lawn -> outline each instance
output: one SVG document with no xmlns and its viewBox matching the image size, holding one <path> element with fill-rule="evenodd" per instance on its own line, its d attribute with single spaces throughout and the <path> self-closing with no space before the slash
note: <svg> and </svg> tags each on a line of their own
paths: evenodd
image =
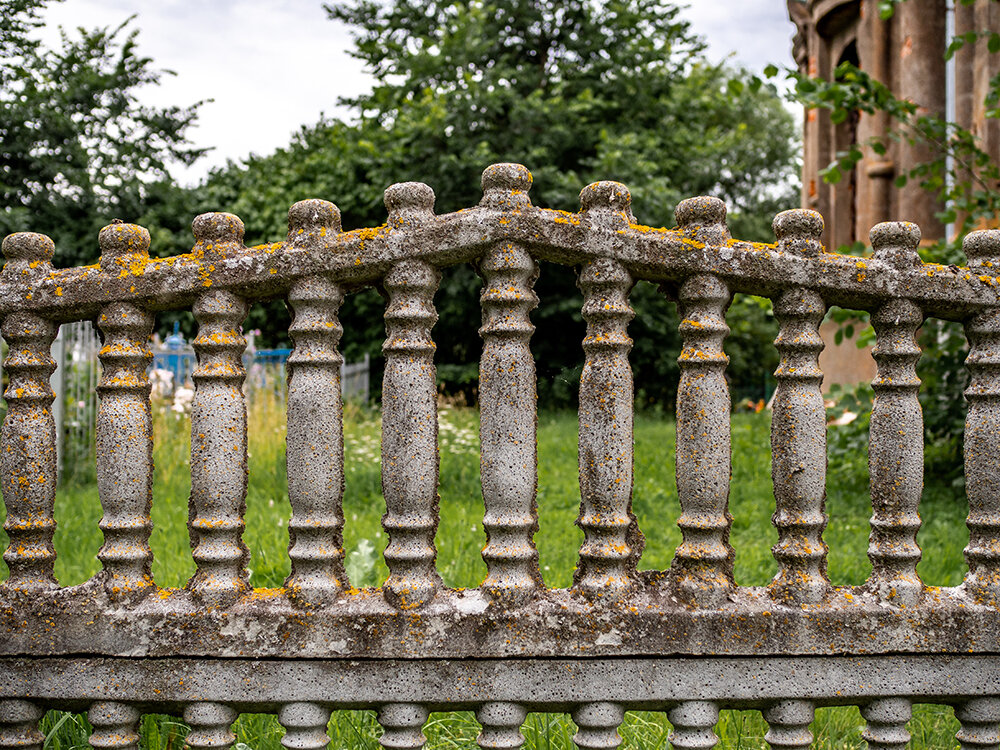
<svg viewBox="0 0 1000 750">
<path fill-rule="evenodd" d="M 446 585 L 477 586 L 486 573 L 479 553 L 485 541 L 479 480 L 477 413 L 471 409 L 443 408 L 440 414 L 441 466 L 441 522 L 437 534 L 438 566 Z M 280 586 L 289 570 L 287 521 L 291 517 L 284 474 L 284 421 L 281 400 L 260 396 L 250 401 L 250 476 L 245 539 L 250 551 L 251 583 L 257 587 Z M 736 579 L 742 585 L 765 585 L 777 571 L 769 549 L 777 539 L 769 518 L 773 510 L 769 463 L 769 416 L 764 412 L 733 415 L 732 543 L 736 550 Z M 582 534 L 575 526 L 579 494 L 576 463 L 576 414 L 556 413 L 539 416 L 539 532 L 536 538 L 544 580 L 551 587 L 569 586 Z M 387 575 L 381 555 L 385 542 L 379 521 L 385 507 L 380 493 L 378 412 L 348 405 L 345 427 L 346 456 L 345 541 L 348 571 L 355 586 L 378 585 Z M 160 586 L 182 586 L 194 570 L 187 535 L 189 421 L 164 405 L 156 410 L 155 485 L 153 519 L 154 578 Z M 675 523 L 679 511 L 674 482 L 674 425 L 668 418 L 640 415 L 636 416 L 634 510 L 647 540 L 641 568 L 666 569 L 681 538 Z M 831 465 L 828 478 L 830 522 L 824 537 L 830 547 L 829 572 L 834 584 L 860 584 L 870 569 L 867 557 L 869 504 L 862 456 L 855 463 Z M 56 573 L 63 586 L 81 583 L 98 571 L 100 505 L 91 475 L 84 471 L 62 486 L 57 498 Z M 948 490 L 930 488 L 920 509 L 925 523 L 918 538 L 925 555 L 918 570 L 929 585 L 956 585 L 965 570 L 961 552 L 967 540 L 964 503 Z M 819 748 L 862 748 L 860 716 L 856 708 L 819 709 L 813 729 Z M 914 748 L 953 747 L 957 723 L 948 707 L 918 706 L 910 725 Z M 766 725 L 756 711 L 724 711 L 717 728 L 723 748 L 763 748 Z M 380 732 L 372 712 L 335 712 L 329 729 L 335 747 L 374 748 Z M 474 747 L 478 726 L 470 713 L 432 714 L 425 730 L 431 747 Z M 531 714 L 524 727 L 528 747 L 544 750 L 572 747 L 573 725 L 565 715 Z M 671 727 L 662 713 L 630 712 L 620 731 L 627 748 L 664 748 Z M 89 730 L 83 717 L 50 712 L 43 723 L 51 750 L 84 746 Z M 243 715 L 237 723 L 238 740 L 251 748 L 278 748 L 282 730 L 274 717 Z M 145 717 L 142 734 L 145 747 L 180 748 L 186 728 L 172 717 Z"/>
</svg>

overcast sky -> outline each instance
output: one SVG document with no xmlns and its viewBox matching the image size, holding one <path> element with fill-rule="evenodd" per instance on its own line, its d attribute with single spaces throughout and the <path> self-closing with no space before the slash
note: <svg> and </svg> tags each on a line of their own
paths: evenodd
<svg viewBox="0 0 1000 750">
<path fill-rule="evenodd" d="M 321 114 L 348 116 L 336 107 L 336 98 L 365 92 L 371 83 L 358 61 L 345 54 L 352 44 L 346 27 L 328 20 L 320 0 L 66 0 L 52 3 L 46 17 L 45 41 L 57 42 L 59 25 L 68 28 L 116 25 L 135 13 L 140 53 L 152 58 L 158 68 L 173 70 L 177 76 L 166 76 L 159 87 L 148 89 L 141 98 L 153 105 L 187 105 L 203 99 L 213 99 L 202 107 L 198 125 L 189 135 L 198 146 L 215 146 L 215 150 L 190 169 L 175 168 L 175 178 L 188 184 L 199 180 L 210 168 L 252 153 L 265 154 L 287 143 L 299 126 L 316 122 Z M 732 61 L 758 71 L 768 63 L 789 64 L 793 26 L 788 19 L 784 0 L 696 0 L 684 12 L 695 32 L 708 41 L 710 58 L 717 61 L 733 54 Z"/>
</svg>

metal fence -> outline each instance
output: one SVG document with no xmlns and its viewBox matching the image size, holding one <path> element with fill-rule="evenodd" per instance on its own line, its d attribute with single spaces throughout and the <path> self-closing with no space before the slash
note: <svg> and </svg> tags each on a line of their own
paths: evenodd
<svg viewBox="0 0 1000 750">
<path fill-rule="evenodd" d="M 98 353 L 102 347 L 92 321 L 76 321 L 61 325 L 52 348 L 52 355 L 57 365 L 50 381 L 54 392 L 53 411 L 55 425 L 58 475 L 62 478 L 64 466 L 82 467 L 94 461 L 96 441 L 96 419 L 98 407 L 97 386 L 101 371 Z M 177 389 L 193 387 L 192 375 L 197 364 L 195 350 L 179 334 L 175 325 L 174 332 L 165 343 L 151 346 L 152 362 L 148 372 L 153 387 L 152 394 L 161 398 L 172 397 Z M 285 364 L 291 349 L 252 349 L 248 347 L 242 357 L 248 376 L 244 383 L 244 392 L 251 396 L 258 391 L 266 391 L 283 401 L 286 395 L 287 375 Z M 343 398 L 368 404 L 370 393 L 370 357 L 366 354 L 359 363 L 341 363 L 341 382 Z"/>
<path fill-rule="evenodd" d="M 343 233 L 335 205 L 315 199 L 291 207 L 287 241 L 247 249 L 238 217 L 216 213 L 195 218 L 192 254 L 152 261 L 145 229 L 118 223 L 101 231 L 101 267 L 54 270 L 50 239 L 27 232 L 6 237 L 0 291 L 10 406 L 0 438 L 0 476 L 7 513 L 9 577 L 0 591 L 0 747 L 39 745 L 36 723 L 45 708 L 88 709 L 95 747 L 133 747 L 141 712 L 178 713 L 191 725 L 190 747 L 226 747 L 234 741 L 229 726 L 240 712 L 275 712 L 286 729 L 285 747 L 321 747 L 331 709 L 377 708 L 385 747 L 420 747 L 429 710 L 474 710 L 482 726 L 481 747 L 518 747 L 526 711 L 571 711 L 580 748 L 613 748 L 625 710 L 667 711 L 676 748 L 711 748 L 720 708 L 763 711 L 772 747 L 807 747 L 816 706 L 861 705 L 870 748 L 902 748 L 913 702 L 954 704 L 963 748 L 997 747 L 1000 704 L 1000 306 L 994 269 L 1000 262 L 1000 231 L 975 232 L 965 242 L 969 268 L 921 264 L 916 252 L 920 231 L 910 223 L 880 224 L 872 230 L 874 258 L 828 254 L 819 243 L 823 220 L 813 211 L 790 211 L 775 217 L 776 244 L 762 245 L 731 240 L 720 201 L 695 197 L 678 205 L 676 230 L 637 225 L 625 186 L 601 181 L 583 189 L 579 214 L 535 208 L 527 197 L 532 177 L 524 167 L 501 163 L 485 170 L 479 206 L 437 217 L 431 188 L 415 182 L 387 189 L 388 225 Z M 444 587 L 434 561 L 439 492 L 432 303 L 443 266 L 472 262 L 483 276 L 480 381 L 486 580 L 475 590 Z M 585 535 L 572 588 L 546 589 L 537 562 L 535 365 L 530 350 L 537 259 L 578 267 L 585 322 L 579 417 L 580 525 Z M 729 536 L 730 404 L 725 377 L 725 313 L 733 292 L 759 294 L 774 300 L 780 358 L 771 424 L 778 576 L 764 588 L 736 585 Z M 871 420 L 872 574 L 863 586 L 832 586 L 826 574 L 826 436 L 817 329 L 829 304 L 870 312 L 877 336 L 875 402 Z M 633 392 L 628 357 L 629 290 L 638 278 L 652 281 L 678 300 L 682 310 L 676 458 L 682 540 L 669 571 L 637 573 L 644 540 L 631 509 Z M 242 321 L 252 299 L 285 295 L 292 308 L 287 450 L 291 574 L 281 590 L 254 591 L 248 586 L 242 530 L 247 474 Z M 922 441 L 914 333 L 926 316 L 964 322 L 970 345 L 965 475 L 969 504 L 968 572 L 958 588 L 925 587 L 918 576 Z M 379 589 L 352 589 L 343 568 L 343 450 L 338 310 L 351 290 L 377 284 L 387 293 L 381 463 L 389 578 Z M 96 317 L 105 334 L 97 428 L 97 471 L 104 514 L 103 572 L 81 586 L 60 589 L 53 578 L 54 431 L 49 351 L 58 323 Z M 151 443 L 147 341 L 156 311 L 192 307 L 198 323 L 192 429 L 190 529 L 196 572 L 184 589 L 160 589 L 150 577 Z"/>
</svg>

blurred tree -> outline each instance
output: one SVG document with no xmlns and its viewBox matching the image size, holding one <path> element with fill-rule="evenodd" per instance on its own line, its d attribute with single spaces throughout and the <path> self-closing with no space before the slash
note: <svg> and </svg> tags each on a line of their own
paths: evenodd
<svg viewBox="0 0 1000 750">
<path fill-rule="evenodd" d="M 536 205 L 576 211 L 580 188 L 597 179 L 616 179 L 629 185 L 640 222 L 671 225 L 674 204 L 689 195 L 712 194 L 727 200 L 733 234 L 748 239 L 769 240 L 772 215 L 797 203 L 797 129 L 773 88 L 753 81 L 747 73 L 705 61 L 702 41 L 694 36 L 674 5 L 656 0 L 492 0 L 473 3 L 358 0 L 326 6 L 330 15 L 354 29 L 354 55 L 364 62 L 377 81 L 371 93 L 345 101 L 359 112 L 355 124 L 326 120 L 302 130 L 284 150 L 215 172 L 198 195 L 199 206 L 229 210 L 245 218 L 249 243 L 282 237 L 285 206 L 304 197 L 327 197 L 341 207 L 346 228 L 383 223 L 381 189 L 392 182 L 417 179 L 434 187 L 439 213 L 476 204 L 482 168 L 497 161 L 519 161 L 533 170 L 532 200 Z M 542 403 L 572 399 L 582 358 L 580 300 L 570 274 L 543 270 L 536 288 L 542 302 L 533 316 Z M 439 374 L 449 388 L 474 392 L 480 342 L 476 329 L 479 281 L 471 268 L 460 267 L 447 273 L 437 300 L 441 321 L 435 330 Z M 642 284 L 632 296 L 638 315 L 632 326 L 637 394 L 643 401 L 671 405 L 676 386 L 677 318 L 663 294 Z M 761 368 L 776 365 L 767 308 L 739 299 L 732 310 L 746 334 L 729 340 L 735 394 L 762 396 Z M 345 352 L 351 359 L 366 349 L 376 356 L 382 335 L 382 302 L 371 294 L 354 297 L 344 306 Z M 284 324 L 271 311 L 254 320 L 278 332 Z"/>
<path fill-rule="evenodd" d="M 128 31 L 129 20 L 115 28 L 63 32 L 59 49 L 48 49 L 35 38 L 46 0 L 0 0 L 3 29 L 0 41 L 0 234 L 31 230 L 51 235 L 56 243 L 56 264 L 65 266 L 97 260 L 97 231 L 115 217 L 133 219 L 141 213 L 152 184 L 167 177 L 167 165 L 174 161 L 190 164 L 206 151 L 190 147 L 184 133 L 196 118 L 198 106 L 157 108 L 141 105 L 136 98 L 137 89 L 158 83 L 163 72 L 153 69 L 151 60 L 138 54 L 135 30 Z"/>
</svg>

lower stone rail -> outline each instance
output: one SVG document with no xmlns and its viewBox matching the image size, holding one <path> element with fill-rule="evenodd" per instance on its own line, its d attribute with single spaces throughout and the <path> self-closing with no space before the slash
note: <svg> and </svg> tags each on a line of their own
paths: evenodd
<svg viewBox="0 0 1000 750">
<path fill-rule="evenodd" d="M 581 748 L 615 747 L 622 741 L 616 732 L 627 710 L 665 711 L 674 729 L 671 741 L 674 748 L 711 748 L 717 743 L 713 729 L 721 709 L 757 709 L 769 723 L 768 741 L 773 748 L 808 748 L 813 739 L 809 728 L 818 707 L 859 705 L 868 724 L 864 734 L 871 748 L 904 747 L 909 738 L 906 726 L 914 703 L 953 704 L 961 726 L 958 737 L 962 748 L 994 748 L 1000 740 L 1000 698 L 981 695 L 1000 686 L 1000 661 L 995 656 L 942 654 L 933 656 L 614 659 L 349 660 L 123 659 L 97 657 L 0 659 L 0 695 L 23 697 L 0 700 L 0 747 L 37 747 L 41 736 L 29 727 L 46 707 L 88 712 L 96 733 L 112 731 L 121 741 L 94 746 L 133 747 L 141 712 L 181 714 L 192 727 L 189 746 L 227 747 L 232 743 L 231 724 L 239 713 L 276 713 L 287 731 L 285 747 L 323 747 L 329 741 L 324 732 L 333 709 L 378 709 L 385 747 L 421 747 L 421 727 L 431 711 L 474 710 L 485 733 L 504 734 L 504 745 L 479 739 L 482 747 L 518 747 L 523 741 L 519 729 L 528 712 L 570 712 L 579 729 L 575 742 Z M 317 744 L 299 745 L 300 735 L 307 732 L 319 738 Z"/>
</svg>

